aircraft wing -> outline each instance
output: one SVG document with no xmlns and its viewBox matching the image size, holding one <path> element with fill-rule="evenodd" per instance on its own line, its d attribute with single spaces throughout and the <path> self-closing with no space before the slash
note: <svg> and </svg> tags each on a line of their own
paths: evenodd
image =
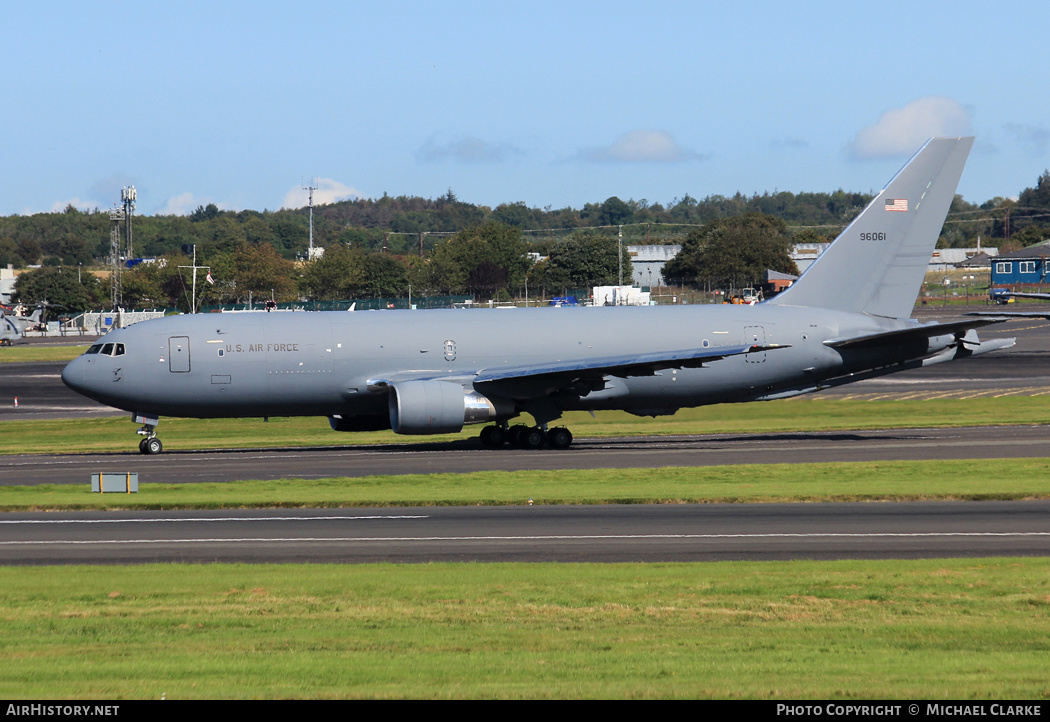
<svg viewBox="0 0 1050 722">
<path fill-rule="evenodd" d="M 383 392 L 390 385 L 409 380 L 443 380 L 471 384 L 480 391 L 485 387 L 497 394 L 520 399 L 542 397 L 561 390 L 568 390 L 585 393 L 602 387 L 604 377 L 654 376 L 660 370 L 675 368 L 694 368 L 729 357 L 789 347 L 781 344 L 752 344 L 688 349 L 674 351 L 590 357 L 579 359 L 551 361 L 484 368 L 471 374 L 405 370 L 368 380 L 367 385 L 372 392 Z"/>
<path fill-rule="evenodd" d="M 621 355 L 536 363 L 481 369 L 474 380 L 474 386 L 479 392 L 521 400 L 541 399 L 560 392 L 585 395 L 606 387 L 606 377 L 613 376 L 621 378 L 656 375 L 660 370 L 676 368 L 696 368 L 728 357 L 779 349 L 788 346 L 775 344 L 763 345 L 754 344 Z"/>
<path fill-rule="evenodd" d="M 954 334 L 962 336 L 968 331 L 979 327 L 1006 321 L 1002 314 L 996 314 L 997 318 L 987 318 L 940 323 L 920 324 L 906 328 L 873 334 L 851 337 L 832 338 L 824 341 L 825 345 L 837 349 L 850 349 L 875 347 L 895 343 L 904 343 L 929 338 Z"/>
<path fill-rule="evenodd" d="M 663 352 L 622 355 L 489 368 L 481 370 L 475 379 L 475 384 L 519 378 L 553 375 L 601 376 L 610 375 L 623 378 L 633 376 L 653 376 L 657 371 L 673 368 L 696 368 L 708 363 L 732 356 L 765 351 L 788 347 L 784 345 L 741 345 Z"/>
</svg>

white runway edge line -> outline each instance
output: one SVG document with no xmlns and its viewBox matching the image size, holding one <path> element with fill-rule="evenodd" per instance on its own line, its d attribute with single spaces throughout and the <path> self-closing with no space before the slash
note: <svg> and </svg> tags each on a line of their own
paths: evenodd
<svg viewBox="0 0 1050 722">
<path fill-rule="evenodd" d="M 50 540 L 28 541 L 0 541 L 0 546 L 23 546 L 32 545 L 167 544 L 196 543 L 204 544 L 242 542 L 259 543 L 306 542 L 345 542 L 349 543 L 392 542 L 479 541 L 489 542 L 512 541 L 540 542 L 546 541 L 639 540 L 738 540 L 790 538 L 826 539 L 857 538 L 936 538 L 959 537 L 1050 537 L 1050 532 L 940 532 L 934 533 L 815 533 L 753 534 L 672 534 L 650 535 L 553 535 L 531 536 L 447 536 L 425 537 L 308 537 L 153 539 L 131 540 Z"/>
<path fill-rule="evenodd" d="M 67 520 L 0 520 L 0 524 L 16 525 L 21 524 L 94 524 L 147 523 L 208 522 L 243 522 L 270 521 L 320 521 L 343 520 L 382 520 L 427 519 L 429 515 L 370 515 L 368 516 L 329 516 L 307 517 L 226 517 L 204 518 L 147 518 Z"/>
</svg>

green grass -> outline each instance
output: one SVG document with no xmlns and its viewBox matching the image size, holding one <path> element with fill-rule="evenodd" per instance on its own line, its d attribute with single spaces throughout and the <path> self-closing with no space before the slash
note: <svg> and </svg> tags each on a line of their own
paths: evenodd
<svg viewBox="0 0 1050 722">
<path fill-rule="evenodd" d="M 1045 662 L 1050 649 L 1050 559 L 985 559 L 975 560 L 665 564 L 190 565 L 104 567 L 0 568 L 0 654 L 5 661 L 0 697 L 8 699 L 233 698 L 613 698 L 910 699 L 1039 699 L 1050 694 Z"/>
<path fill-rule="evenodd" d="M 1050 695 L 1045 668 L 1050 636 L 1050 559 L 667 564 L 163 565 L 96 567 L 0 568 L 0 699 L 244 698 L 526 698 L 1041 699 Z M 1024 459 L 814 464 L 548 472 L 503 472 L 141 486 L 137 495 L 90 494 L 86 468 L 82 486 L 0 487 L 0 509 L 127 508 L 469 504 L 586 503 L 915 499 L 1046 498 L 1050 489 L 1050 460 Z M 762 404 L 728 405 L 685 411 L 669 419 L 645 420 L 623 414 L 573 415 L 564 422 L 579 436 L 805 431 L 1050 422 L 1045 400 L 1037 398 L 867 402 L 812 398 Z M 334 434 L 323 419 L 164 420 L 160 432 L 168 449 L 434 441 L 385 433 Z M 69 421 L 21 421 L 0 423 L 0 453 L 135 449 L 134 423 L 123 418 Z"/>
<path fill-rule="evenodd" d="M 820 396 L 760 403 L 718 405 L 678 411 L 673 417 L 641 418 L 622 412 L 599 412 L 595 418 L 584 412 L 571 412 L 558 422 L 570 427 L 577 437 L 710 434 L 740 432 L 769 433 L 773 432 L 945 427 L 1008 424 L 1021 425 L 1050 423 L 1050 406 L 1045 398 L 1016 396 L 975 400 L 945 399 L 846 400 Z M 342 433 L 332 432 L 326 419 L 315 416 L 270 419 L 185 419 L 163 418 L 157 431 L 167 450 L 259 447 L 264 446 L 319 446 L 387 443 L 417 443 L 473 439 L 480 427 L 468 427 L 458 434 L 427 437 L 397 435 L 392 432 Z M 89 419 L 0 421 L 0 454 L 25 453 L 27 448 L 55 453 L 134 451 L 137 447 L 136 425 L 126 416 Z"/>
<path fill-rule="evenodd" d="M 538 504 L 673 503 L 750 502 L 1021 499 L 1050 497 L 1050 458 L 978 460 L 747 465 L 643 469 L 489 472 L 347 478 L 265 480 L 183 484 L 140 484 L 138 493 L 91 494 L 88 468 L 72 471 L 84 477 L 81 485 L 60 484 L 0 487 L 0 511 L 123 508 L 205 508 L 487 505 L 524 504 L 531 498 Z"/>
<path fill-rule="evenodd" d="M 61 346 L 22 344 L 9 347 L 0 347 L 0 363 L 23 362 L 41 362 L 68 361 L 80 355 L 88 348 L 88 344 L 80 342 L 76 337 L 71 337 L 71 342 L 78 345 Z"/>
</svg>

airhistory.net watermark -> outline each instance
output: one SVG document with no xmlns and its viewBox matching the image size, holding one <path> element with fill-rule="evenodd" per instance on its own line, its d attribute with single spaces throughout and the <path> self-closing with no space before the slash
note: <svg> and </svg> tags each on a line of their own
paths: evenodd
<svg viewBox="0 0 1050 722">
<path fill-rule="evenodd" d="M 73 717 L 114 716 L 119 715 L 119 705 L 88 705 L 66 704 L 19 704 L 9 703 L 6 707 L 5 716 L 50 716 Z"/>
</svg>

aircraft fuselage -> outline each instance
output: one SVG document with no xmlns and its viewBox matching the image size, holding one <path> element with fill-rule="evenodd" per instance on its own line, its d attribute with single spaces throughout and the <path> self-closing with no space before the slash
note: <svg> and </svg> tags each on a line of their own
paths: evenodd
<svg viewBox="0 0 1050 722">
<path fill-rule="evenodd" d="M 310 415 L 387 416 L 387 398 L 374 383 L 393 374 L 449 377 L 469 381 L 479 369 L 701 347 L 714 349 L 736 345 L 779 345 L 783 348 L 731 357 L 699 368 L 663 369 L 650 376 L 606 377 L 605 387 L 582 394 L 555 393 L 551 399 L 560 410 L 583 409 L 664 410 L 752 399 L 815 385 L 827 378 L 928 355 L 938 339 L 845 353 L 825 346 L 824 339 L 905 328 L 906 322 L 820 309 L 764 305 L 749 306 L 600 307 L 472 310 L 258 313 L 186 315 L 142 322 L 107 334 L 104 343 L 122 344 L 122 355 L 88 354 L 73 361 L 62 375 L 67 385 L 103 403 L 133 412 L 202 418 Z M 945 336 L 940 348 L 953 340 Z"/>
</svg>

